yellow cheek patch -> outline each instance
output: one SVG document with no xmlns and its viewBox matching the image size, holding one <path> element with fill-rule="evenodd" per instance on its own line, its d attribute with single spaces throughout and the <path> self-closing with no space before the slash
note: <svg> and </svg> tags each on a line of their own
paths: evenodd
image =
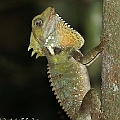
<svg viewBox="0 0 120 120">
<path fill-rule="evenodd" d="M 36 40 L 32 32 L 31 31 L 30 42 L 28 49 L 28 52 L 32 47 L 33 50 L 31 56 L 32 56 L 36 53 L 37 53 L 36 58 L 38 58 L 40 56 L 45 56 L 44 52 L 43 52 L 42 48 L 38 42 Z"/>
</svg>

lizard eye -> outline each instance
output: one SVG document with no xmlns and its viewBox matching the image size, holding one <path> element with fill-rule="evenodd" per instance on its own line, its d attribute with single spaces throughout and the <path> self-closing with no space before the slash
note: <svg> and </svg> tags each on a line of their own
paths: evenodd
<svg viewBox="0 0 120 120">
<path fill-rule="evenodd" d="M 41 27 L 43 23 L 43 20 L 41 19 L 36 19 L 34 22 L 35 27 Z"/>
<path fill-rule="evenodd" d="M 55 55 L 58 54 L 62 53 L 61 52 L 61 49 L 56 47 L 54 47 L 54 51 Z"/>
</svg>

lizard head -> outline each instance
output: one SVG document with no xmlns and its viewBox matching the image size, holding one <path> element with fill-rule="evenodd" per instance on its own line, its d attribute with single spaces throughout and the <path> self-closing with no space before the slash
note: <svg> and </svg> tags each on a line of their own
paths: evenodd
<svg viewBox="0 0 120 120">
<path fill-rule="evenodd" d="M 32 56 L 35 53 L 37 53 L 37 57 L 42 56 L 46 56 L 46 51 L 49 51 L 50 56 L 51 55 L 55 55 L 54 49 L 57 50 L 58 53 L 60 48 L 60 50 L 66 50 L 68 48 L 75 49 L 79 49 L 83 46 L 84 42 L 84 41 L 83 37 L 76 31 L 72 29 L 74 28 L 70 28 L 70 25 L 66 25 L 68 24 L 64 22 L 55 11 L 56 10 L 52 7 L 49 7 L 39 15 L 33 18 L 32 23 L 32 30 L 30 40 L 30 44 L 28 48 L 28 50 L 32 48 L 33 48 Z"/>
</svg>

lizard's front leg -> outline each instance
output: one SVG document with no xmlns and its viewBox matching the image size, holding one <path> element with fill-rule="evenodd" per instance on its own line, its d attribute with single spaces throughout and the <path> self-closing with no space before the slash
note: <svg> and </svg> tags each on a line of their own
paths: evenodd
<svg viewBox="0 0 120 120">
<path fill-rule="evenodd" d="M 96 47 L 89 51 L 87 54 L 83 55 L 82 54 L 80 51 L 76 50 L 72 52 L 72 55 L 74 58 L 75 59 L 82 64 L 88 66 L 92 64 L 98 57 L 102 51 L 103 50 L 102 43 L 100 44 Z"/>
</svg>

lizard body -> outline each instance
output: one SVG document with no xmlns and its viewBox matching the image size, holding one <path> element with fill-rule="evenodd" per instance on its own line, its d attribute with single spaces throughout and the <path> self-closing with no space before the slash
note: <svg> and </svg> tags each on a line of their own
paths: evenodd
<svg viewBox="0 0 120 120">
<path fill-rule="evenodd" d="M 78 49 L 79 49 L 83 46 L 84 42 L 84 40 L 82 36 L 76 31 L 70 28 L 69 25 L 62 20 L 52 7 L 48 7 L 44 12 L 37 16 L 32 20 L 32 30 L 31 34 L 30 43 L 28 50 L 32 48 L 33 48 L 32 56 L 35 53 L 37 53 L 37 57 L 42 56 L 46 56 L 48 60 L 48 71 L 52 89 L 58 100 L 58 101 L 64 110 L 72 120 L 91 120 L 91 112 L 92 114 L 91 105 L 91 100 L 93 97 L 95 93 L 93 94 L 93 89 L 91 89 L 88 72 L 87 71 L 86 65 L 80 63 L 80 58 L 84 58 L 82 54 Z M 95 96 L 95 101 L 97 100 L 99 104 L 98 96 Z M 79 58 L 74 57 L 75 53 L 78 54 Z M 93 57 L 95 56 L 91 55 L 91 59 L 95 58 Z M 100 51 L 94 54 L 97 56 L 97 55 Z M 99 111 L 99 105 L 97 109 L 97 111 Z M 81 102 L 84 101 L 84 103 Z M 82 111 L 83 113 L 80 112 Z"/>
</svg>

